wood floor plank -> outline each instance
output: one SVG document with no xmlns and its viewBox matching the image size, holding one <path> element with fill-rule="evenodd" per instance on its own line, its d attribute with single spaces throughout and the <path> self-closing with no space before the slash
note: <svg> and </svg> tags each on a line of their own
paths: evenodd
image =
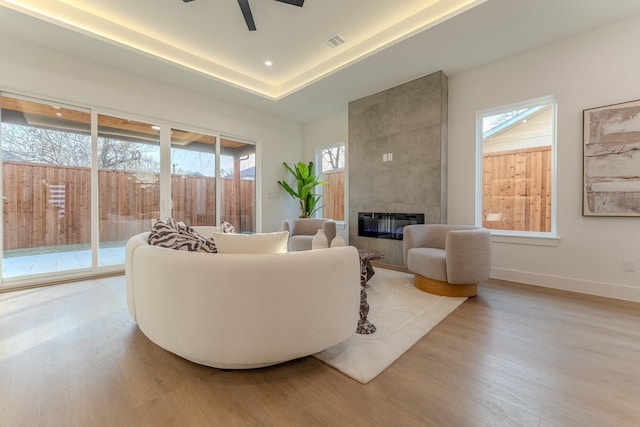
<svg viewBox="0 0 640 427">
<path fill-rule="evenodd" d="M 70 374 L 70 407 L 71 421 L 70 425 L 75 427 L 110 426 L 116 425 L 129 426 L 137 425 L 138 421 L 136 408 L 129 396 L 127 387 L 118 366 L 117 362 L 113 357 L 103 356 L 79 365 L 75 365 Z"/>
<path fill-rule="evenodd" d="M 0 361 L 0 425 L 4 425 L 7 412 L 8 403 L 11 397 L 12 392 L 17 373 L 15 365 Z"/>
<path fill-rule="evenodd" d="M 588 426 L 640 426 L 640 304 L 504 282 L 481 283 L 478 296 L 464 303 L 376 378 L 365 386 L 310 356 L 273 367 L 243 371 L 224 371 L 191 363 L 160 348 L 147 339 L 128 315 L 122 276 L 0 294 L 0 427 L 58 426 L 345 426 Z"/>
<path fill-rule="evenodd" d="M 58 359 L 49 352 L 48 343 L 34 346 L 12 358 L 4 359 L 2 363 L 3 367 L 13 368 L 16 372 L 3 416 L 1 425 L 12 426 L 47 426 L 70 425 L 69 370 L 64 359 Z"/>
</svg>

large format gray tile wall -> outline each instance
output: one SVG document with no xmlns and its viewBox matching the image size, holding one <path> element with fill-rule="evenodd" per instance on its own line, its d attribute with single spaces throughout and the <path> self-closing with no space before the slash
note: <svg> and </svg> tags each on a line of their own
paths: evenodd
<svg viewBox="0 0 640 427">
<path fill-rule="evenodd" d="M 425 223 L 446 223 L 447 129 L 448 87 L 446 75 L 440 71 L 349 103 L 349 154 L 348 158 L 349 188 L 349 241 L 352 246 L 381 252 L 386 256 L 381 262 L 403 267 L 402 241 L 358 236 L 358 212 L 425 213 Z M 383 161 L 384 156 L 391 154 L 392 161 Z"/>
</svg>

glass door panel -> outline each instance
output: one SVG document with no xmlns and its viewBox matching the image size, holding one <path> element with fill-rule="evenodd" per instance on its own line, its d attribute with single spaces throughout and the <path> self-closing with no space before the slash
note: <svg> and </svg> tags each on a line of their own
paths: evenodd
<svg viewBox="0 0 640 427">
<path fill-rule="evenodd" d="M 172 215 L 177 221 L 181 221 L 188 225 L 216 225 L 216 208 L 215 204 L 216 192 L 215 172 L 216 168 L 216 137 L 203 134 L 171 129 L 171 183 Z"/>
<path fill-rule="evenodd" d="M 1 96 L 0 131 L 2 150 L 3 231 L 2 248 L 3 279 L 28 275 L 60 272 L 91 267 L 91 172 L 90 168 L 91 150 L 90 113 L 72 107 Z"/>
<path fill-rule="evenodd" d="M 254 233 L 256 229 L 256 161 L 256 147 L 252 144 L 227 138 L 221 138 L 220 157 L 221 196 L 220 200 L 221 206 L 221 221 L 226 221 L 232 224 L 238 233 Z"/>
<path fill-rule="evenodd" d="M 97 144 L 98 174 L 99 244 L 98 265 L 103 266 L 123 264 L 125 259 L 124 248 L 127 240 L 136 234 L 150 230 L 153 218 L 159 218 L 160 194 L 160 147 L 159 126 L 105 115 L 98 115 L 98 139 Z"/>
</svg>

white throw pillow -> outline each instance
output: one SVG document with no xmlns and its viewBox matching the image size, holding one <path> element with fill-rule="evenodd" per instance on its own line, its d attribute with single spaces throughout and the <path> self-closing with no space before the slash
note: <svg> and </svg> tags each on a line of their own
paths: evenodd
<svg viewBox="0 0 640 427">
<path fill-rule="evenodd" d="M 213 238 L 219 254 L 257 254 L 286 253 L 289 233 L 285 230 L 280 232 L 248 234 L 213 233 Z"/>
</svg>

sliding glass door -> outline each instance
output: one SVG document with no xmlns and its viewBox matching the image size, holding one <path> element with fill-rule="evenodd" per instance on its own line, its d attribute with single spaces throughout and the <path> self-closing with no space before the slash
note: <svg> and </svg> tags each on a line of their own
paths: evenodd
<svg viewBox="0 0 640 427">
<path fill-rule="evenodd" d="M 205 134 L 171 129 L 171 183 L 172 217 L 189 225 L 215 225 L 224 221 L 231 223 L 237 232 L 253 234 L 256 230 L 256 148 L 254 144 L 226 137 L 219 138 Z M 219 139 L 219 148 L 215 145 Z M 218 163 L 216 155 L 219 149 Z M 216 174 L 216 162 L 219 172 Z"/>
<path fill-rule="evenodd" d="M 105 115 L 98 115 L 97 161 L 98 165 L 98 178 L 99 246 L 98 265 L 104 266 L 124 264 L 124 248 L 128 239 L 134 235 L 150 230 L 153 218 L 159 218 L 160 210 L 160 137 L 159 126 Z"/>
<path fill-rule="evenodd" d="M 256 232 L 256 146 L 250 142 L 197 131 L 176 129 L 168 125 L 98 113 L 85 109 L 0 93 L 0 111 L 1 183 L 3 202 L 1 237 L 2 284 L 10 286 L 48 281 L 50 275 L 57 275 L 56 280 L 67 277 L 83 277 L 93 272 L 119 271 L 125 263 L 125 244 L 133 235 L 150 230 L 153 220 L 170 216 L 189 225 L 218 225 L 223 221 L 230 222 L 239 233 Z"/>
<path fill-rule="evenodd" d="M 2 186 L 3 208 L 2 247 L 3 278 L 10 278 L 28 275 L 57 273 L 91 267 L 91 181 L 90 176 L 91 154 L 91 112 L 77 108 L 50 103 L 43 103 L 7 96 L 0 96 L 0 132 L 2 152 Z"/>
<path fill-rule="evenodd" d="M 221 207 L 221 220 L 231 223 L 237 232 L 244 233 L 256 233 L 256 145 L 226 137 L 221 138 L 220 161 L 221 195 L 220 199 Z"/>
<path fill-rule="evenodd" d="M 216 225 L 216 137 L 196 132 L 189 132 L 176 129 L 171 129 L 171 194 L 172 206 L 171 215 L 177 220 L 191 226 L 196 225 Z"/>
</svg>

